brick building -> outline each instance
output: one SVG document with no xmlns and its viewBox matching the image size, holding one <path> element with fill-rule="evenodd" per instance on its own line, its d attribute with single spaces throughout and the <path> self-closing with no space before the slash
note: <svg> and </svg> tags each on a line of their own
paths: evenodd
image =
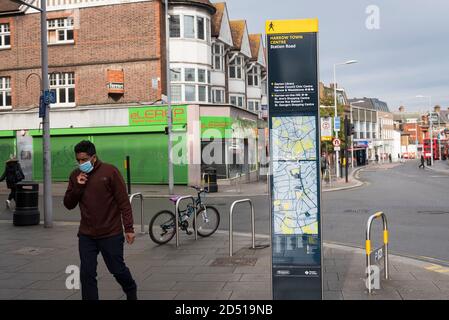
<svg viewBox="0 0 449 320">
<path fill-rule="evenodd" d="M 166 90 L 166 74 L 164 0 L 46 0 L 47 11 L 49 71 L 50 89 L 56 93 L 56 103 L 51 105 L 50 119 L 52 154 L 52 175 L 54 180 L 65 181 L 73 166 L 73 145 L 84 138 L 98 143 L 98 150 L 105 160 L 114 164 L 124 173 L 123 158 L 132 154 L 134 183 L 167 183 L 167 137 L 165 133 L 167 114 L 163 101 Z M 174 166 L 175 183 L 196 184 L 200 182 L 203 163 L 186 158 L 201 153 L 203 139 L 207 140 L 209 127 L 224 124 L 220 137 L 224 142 L 233 141 L 233 148 L 242 145 L 241 154 L 257 154 L 258 146 L 248 149 L 246 132 L 250 132 L 257 140 L 258 110 L 247 111 L 248 105 L 233 106 L 223 98 L 220 104 L 212 100 L 213 86 L 222 85 L 211 80 L 213 39 L 211 25 L 216 9 L 208 0 L 170 0 L 170 15 L 179 17 L 178 24 L 173 20 L 173 28 L 170 32 L 172 88 L 177 116 L 173 127 L 181 139 L 176 143 L 181 161 Z M 30 174 L 29 179 L 42 180 L 42 134 L 38 108 L 40 93 L 40 14 L 35 9 L 2 0 L 0 4 L 0 162 L 14 154 L 32 154 L 31 159 L 20 159 Z M 220 178 L 229 179 L 237 175 L 253 176 L 258 166 L 234 166 L 232 171 L 226 161 Z M 223 41 L 226 37 L 226 30 L 221 28 L 215 35 Z M 239 137 L 225 135 L 224 130 L 240 133 Z M 227 21 L 227 8 L 222 10 L 224 28 Z M 39 8 L 41 0 L 26 0 Z M 175 88 L 182 89 L 177 97 L 174 92 Z M 241 65 L 242 70 L 246 73 L 246 65 Z M 179 27 L 179 40 L 175 27 Z"/>
<path fill-rule="evenodd" d="M 151 103 L 160 99 L 164 82 L 165 58 L 161 49 L 165 44 L 162 27 L 163 7 L 160 1 L 117 1 L 109 0 L 104 3 L 115 4 L 92 6 L 92 1 L 86 0 L 77 1 L 71 0 L 60 1 L 62 10 L 51 0 L 47 0 L 48 10 L 48 46 L 50 85 L 57 95 L 57 103 L 51 108 L 64 107 L 105 105 L 110 104 Z M 0 15 L 0 25 L 8 27 L 11 45 L 0 47 L 0 78 L 9 79 L 11 96 L 10 105 L 4 105 L 3 108 L 22 109 L 36 107 L 39 100 L 40 86 L 39 78 L 30 75 L 35 74 L 40 76 L 40 14 L 31 9 L 21 8 L 18 13 Z M 70 5 L 76 3 L 77 7 L 70 10 Z"/>
</svg>

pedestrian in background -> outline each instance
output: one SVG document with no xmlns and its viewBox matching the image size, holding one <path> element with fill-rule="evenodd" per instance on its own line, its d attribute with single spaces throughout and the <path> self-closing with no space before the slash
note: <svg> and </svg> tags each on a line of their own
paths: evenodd
<svg viewBox="0 0 449 320">
<path fill-rule="evenodd" d="M 325 153 L 324 152 L 321 158 L 321 169 L 322 179 L 324 179 L 326 171 L 326 170 L 328 167 L 328 162 L 327 157 Z"/>
<path fill-rule="evenodd" d="M 16 157 L 11 157 L 5 164 L 5 168 L 4 172 L 0 178 L 0 182 L 6 179 L 7 188 L 10 189 L 10 193 L 6 202 L 6 207 L 12 211 L 13 206 L 11 204 L 11 200 L 14 200 L 14 206 L 16 201 L 16 186 L 18 182 L 22 181 L 25 177 L 20 165 Z"/>
<path fill-rule="evenodd" d="M 70 210 L 79 205 L 81 213 L 81 220 L 78 234 L 79 242 L 79 251 L 81 263 L 80 271 L 82 300 L 98 300 L 97 273 L 97 257 L 100 252 L 109 271 L 121 286 L 126 295 L 128 300 L 137 300 L 137 286 L 130 272 L 125 263 L 123 254 L 125 237 L 128 244 L 132 244 L 135 239 L 132 211 L 123 177 L 115 166 L 102 162 L 97 158 L 95 145 L 89 141 L 81 141 L 74 149 L 79 168 L 74 170 L 70 176 L 67 190 L 64 199 L 64 206 Z"/>
<path fill-rule="evenodd" d="M 389 162 L 392 163 L 392 156 L 390 153 L 388 157 L 389 157 Z"/>
<path fill-rule="evenodd" d="M 421 162 L 419 168 L 421 168 L 425 169 L 425 160 L 423 155 L 421 155 L 420 162 Z"/>
</svg>

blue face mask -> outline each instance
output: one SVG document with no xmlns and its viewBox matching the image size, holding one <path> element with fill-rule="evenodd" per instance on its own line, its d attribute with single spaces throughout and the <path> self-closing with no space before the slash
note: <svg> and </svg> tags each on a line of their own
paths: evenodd
<svg viewBox="0 0 449 320">
<path fill-rule="evenodd" d="M 89 173 L 93 170 L 93 166 L 91 162 L 92 161 L 86 161 L 88 162 L 84 162 L 84 163 L 79 165 L 79 169 L 83 172 L 85 173 Z"/>
</svg>

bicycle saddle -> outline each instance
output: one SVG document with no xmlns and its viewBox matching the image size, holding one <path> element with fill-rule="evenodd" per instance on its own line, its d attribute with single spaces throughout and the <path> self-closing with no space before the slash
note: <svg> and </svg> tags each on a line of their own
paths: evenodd
<svg viewBox="0 0 449 320">
<path fill-rule="evenodd" d="M 170 201 L 174 202 L 175 204 L 180 197 L 181 199 L 181 196 L 172 196 L 171 198 L 170 196 Z"/>
</svg>

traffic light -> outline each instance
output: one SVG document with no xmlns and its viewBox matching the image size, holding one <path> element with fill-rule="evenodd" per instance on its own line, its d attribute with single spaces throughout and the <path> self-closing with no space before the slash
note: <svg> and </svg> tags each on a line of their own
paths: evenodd
<svg viewBox="0 0 449 320">
<path fill-rule="evenodd" d="M 355 128 L 354 124 L 350 124 L 350 135 L 354 135 L 355 133 Z"/>
<path fill-rule="evenodd" d="M 349 119 L 346 118 L 348 117 L 345 117 L 344 122 L 344 130 L 345 136 L 349 136 L 350 134 L 350 123 Z"/>
<path fill-rule="evenodd" d="M 351 123 L 349 119 L 345 119 L 345 135 L 347 136 L 351 136 L 355 134 L 355 128 L 353 124 Z"/>
</svg>

